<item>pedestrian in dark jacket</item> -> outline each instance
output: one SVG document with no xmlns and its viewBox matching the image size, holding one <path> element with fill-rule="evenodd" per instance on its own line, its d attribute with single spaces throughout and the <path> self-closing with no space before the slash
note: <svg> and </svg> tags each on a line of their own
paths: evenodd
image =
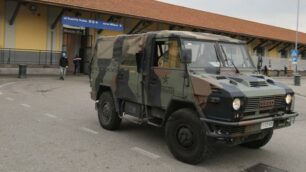
<svg viewBox="0 0 306 172">
<path fill-rule="evenodd" d="M 286 65 L 284 67 L 284 75 L 287 76 L 288 76 L 288 69 Z"/>
<path fill-rule="evenodd" d="M 268 76 L 268 68 L 265 64 L 264 69 L 264 75 Z"/>
<path fill-rule="evenodd" d="M 68 61 L 67 56 L 65 52 L 63 52 L 59 62 L 60 72 L 60 80 L 64 80 L 66 73 L 66 71 L 68 67 Z"/>
<path fill-rule="evenodd" d="M 75 67 L 75 68 L 74 74 L 77 75 L 75 74 L 79 75 L 80 74 L 81 60 L 82 60 L 77 54 L 73 60 Z"/>
</svg>

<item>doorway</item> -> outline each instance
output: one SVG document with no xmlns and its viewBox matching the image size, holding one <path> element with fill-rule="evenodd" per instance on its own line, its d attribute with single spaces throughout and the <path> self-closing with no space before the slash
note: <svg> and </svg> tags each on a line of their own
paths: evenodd
<svg viewBox="0 0 306 172">
<path fill-rule="evenodd" d="M 73 62 L 73 59 L 78 55 L 81 59 L 82 57 L 81 64 L 81 68 L 80 72 L 86 74 L 87 72 L 87 67 L 86 67 L 88 59 L 88 53 L 92 46 L 91 47 L 91 42 L 92 38 L 91 37 L 88 33 L 88 29 L 76 29 L 64 28 L 63 37 L 63 45 L 62 50 L 67 52 L 68 64 L 68 68 L 67 73 L 72 75 L 75 71 L 75 66 Z"/>
</svg>

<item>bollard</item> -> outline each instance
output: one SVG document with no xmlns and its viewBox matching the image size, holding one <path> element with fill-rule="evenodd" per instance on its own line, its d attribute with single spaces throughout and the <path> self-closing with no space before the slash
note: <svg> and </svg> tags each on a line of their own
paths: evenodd
<svg viewBox="0 0 306 172">
<path fill-rule="evenodd" d="M 23 79 L 27 77 L 27 65 L 19 65 L 19 76 L 18 77 L 22 79 Z"/>
<path fill-rule="evenodd" d="M 294 85 L 296 86 L 300 86 L 301 85 L 300 81 L 301 79 L 301 75 L 296 73 L 294 75 Z"/>
</svg>

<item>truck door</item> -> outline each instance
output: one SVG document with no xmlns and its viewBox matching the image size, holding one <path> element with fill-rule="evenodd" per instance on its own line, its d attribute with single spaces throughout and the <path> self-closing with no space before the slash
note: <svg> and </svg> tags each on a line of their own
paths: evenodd
<svg viewBox="0 0 306 172">
<path fill-rule="evenodd" d="M 181 62 L 180 53 L 180 47 L 178 39 L 174 38 L 166 38 L 164 39 L 158 39 L 154 40 L 154 51 L 152 54 L 153 56 L 150 67 L 148 87 L 147 96 L 147 101 L 149 106 L 163 108 L 161 109 L 166 109 L 171 99 L 176 98 L 184 98 L 184 66 Z"/>
<path fill-rule="evenodd" d="M 142 107 L 141 88 L 142 74 L 137 71 L 137 55 L 142 51 L 141 44 L 142 44 L 141 40 L 142 38 L 138 36 L 125 37 L 123 41 L 122 46 L 122 55 L 121 53 L 122 58 L 120 64 L 117 76 L 116 85 L 117 86 L 116 90 L 116 94 L 122 101 L 123 107 L 123 111 L 128 114 L 138 117 L 141 117 L 142 113 Z"/>
<path fill-rule="evenodd" d="M 126 58 L 120 66 L 118 71 L 117 78 L 117 84 L 116 95 L 125 100 L 133 102 L 138 102 L 139 94 L 139 88 L 138 90 L 139 82 L 139 74 L 137 73 L 136 60 L 134 63 L 134 57 L 131 56 L 131 57 Z"/>
</svg>

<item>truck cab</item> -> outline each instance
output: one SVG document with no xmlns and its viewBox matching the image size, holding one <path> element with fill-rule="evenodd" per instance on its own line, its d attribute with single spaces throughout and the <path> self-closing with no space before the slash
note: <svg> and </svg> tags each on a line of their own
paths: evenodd
<svg viewBox="0 0 306 172">
<path fill-rule="evenodd" d="M 91 98 L 95 101 L 99 120 L 102 127 L 109 130 L 115 130 L 119 128 L 122 119 L 130 119 L 139 124 L 145 123 L 159 127 L 164 127 L 167 144 L 174 157 L 181 161 L 192 164 L 198 163 L 210 155 L 214 143 L 220 142 L 230 145 L 240 145 L 252 148 L 260 148 L 270 141 L 275 129 L 287 127 L 293 124 L 298 113 L 294 112 L 294 91 L 287 86 L 259 73 L 249 55 L 245 42 L 227 37 L 210 34 L 181 31 L 159 31 L 133 35 L 122 35 L 114 37 L 102 37 L 98 39 L 90 68 Z"/>
</svg>

